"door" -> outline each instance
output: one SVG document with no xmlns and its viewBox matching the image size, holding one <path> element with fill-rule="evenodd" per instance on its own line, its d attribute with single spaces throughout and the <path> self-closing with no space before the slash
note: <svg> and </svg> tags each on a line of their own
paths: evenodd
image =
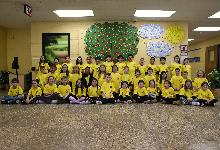
<svg viewBox="0 0 220 150">
<path fill-rule="evenodd" d="M 206 47 L 205 60 L 205 71 L 206 77 L 207 79 L 207 74 L 210 73 L 215 67 L 217 70 L 218 58 L 218 46 L 216 45 L 214 46 Z"/>
</svg>

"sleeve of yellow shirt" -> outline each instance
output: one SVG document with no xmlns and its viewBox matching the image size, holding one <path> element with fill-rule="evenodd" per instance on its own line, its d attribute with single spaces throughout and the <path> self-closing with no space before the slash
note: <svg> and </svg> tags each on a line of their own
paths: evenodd
<svg viewBox="0 0 220 150">
<path fill-rule="evenodd" d="M 84 88 L 83 91 L 83 95 L 86 96 L 86 88 Z"/>
<path fill-rule="evenodd" d="M 198 93 L 198 99 L 204 98 L 202 96 L 202 90 L 200 89 Z"/>
<path fill-rule="evenodd" d="M 12 90 L 10 86 L 8 94 L 9 95 L 13 96 L 12 95 Z"/>
<path fill-rule="evenodd" d="M 209 95 L 209 99 L 215 99 L 213 93 L 208 89 L 207 88 Z"/>
</svg>

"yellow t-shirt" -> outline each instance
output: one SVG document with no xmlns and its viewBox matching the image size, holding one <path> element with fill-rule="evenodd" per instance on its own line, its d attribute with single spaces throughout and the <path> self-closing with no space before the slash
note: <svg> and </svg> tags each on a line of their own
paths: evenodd
<svg viewBox="0 0 220 150">
<path fill-rule="evenodd" d="M 101 92 L 105 91 L 105 93 L 107 96 L 111 96 L 110 95 L 111 92 L 115 92 L 114 84 L 110 82 L 110 83 L 105 82 L 102 84 L 101 91 Z M 109 98 L 114 98 L 113 93 L 112 96 Z M 105 98 L 104 94 L 102 93 L 103 98 Z"/>
<path fill-rule="evenodd" d="M 124 82 L 122 81 L 127 81 L 129 85 L 132 81 L 132 77 L 128 74 L 128 75 L 123 74 L 121 77 L 121 81 Z"/>
<path fill-rule="evenodd" d="M 194 86 L 196 86 L 200 89 L 201 89 L 201 85 L 203 82 L 207 82 L 208 84 L 208 80 L 205 78 L 200 79 L 202 78 L 195 78 L 194 82 Z"/>
<path fill-rule="evenodd" d="M 162 80 L 161 84 L 159 79 L 158 81 L 157 83 L 157 87 L 160 87 L 162 90 L 164 87 L 164 81 L 166 80 Z M 160 90 L 159 91 L 160 93 Z M 161 90 L 161 92 L 162 92 L 162 91 Z"/>
<path fill-rule="evenodd" d="M 44 90 L 44 82 L 45 82 L 47 78 L 47 74 L 46 73 L 44 74 L 42 73 L 38 75 L 37 79 L 39 80 L 39 84 L 38 85 L 42 88 L 40 89 Z"/>
<path fill-rule="evenodd" d="M 105 76 L 106 75 L 102 74 L 101 73 L 100 78 L 97 74 L 96 79 L 97 79 L 99 84 L 101 85 L 105 82 L 106 82 Z"/>
<path fill-rule="evenodd" d="M 146 88 L 150 87 L 149 86 L 149 82 L 150 80 L 154 80 L 156 84 L 156 80 L 154 76 L 152 74 L 151 76 L 147 75 L 147 77 L 146 75 L 144 79 L 145 87 Z"/>
<path fill-rule="evenodd" d="M 93 77 L 96 77 L 98 75 L 100 67 L 100 64 L 96 65 L 95 63 L 93 66 Z"/>
<path fill-rule="evenodd" d="M 112 73 L 112 66 L 115 64 L 113 62 L 109 62 L 109 64 L 107 61 L 102 64 L 105 65 L 106 69 L 106 73 Z"/>
<path fill-rule="evenodd" d="M 90 67 L 90 71 L 93 70 L 93 64 L 92 63 L 90 64 L 87 63 L 83 64 L 83 71 L 86 67 Z"/>
<path fill-rule="evenodd" d="M 72 94 L 76 96 L 78 99 L 83 96 L 86 96 L 86 88 L 83 88 L 83 91 L 81 91 L 81 88 L 78 88 L 78 93 L 76 95 L 75 90 L 75 88 L 73 88 L 73 90 Z"/>
<path fill-rule="evenodd" d="M 12 85 L 9 90 L 8 95 L 15 97 L 15 96 L 22 95 L 22 97 L 24 97 L 23 90 L 20 86 L 16 85 L 18 86 L 14 89 Z"/>
<path fill-rule="evenodd" d="M 124 96 L 122 97 L 130 96 L 129 93 L 130 92 L 129 88 L 123 89 L 122 87 L 120 90 L 119 96 Z"/>
<path fill-rule="evenodd" d="M 194 90 L 189 89 L 185 90 L 183 87 L 180 91 L 180 95 L 185 96 L 188 98 L 192 98 L 193 96 L 197 96 L 197 95 Z"/>
<path fill-rule="evenodd" d="M 82 74 L 83 68 L 83 63 L 82 65 L 78 64 L 80 74 L 81 72 Z"/>
<path fill-rule="evenodd" d="M 134 95 L 137 94 L 139 96 L 144 96 L 148 95 L 147 91 L 145 87 L 141 88 L 139 86 L 137 87 L 136 87 L 134 91 Z"/>
<path fill-rule="evenodd" d="M 57 93 L 61 94 L 64 98 L 68 93 L 71 93 L 71 87 L 69 85 L 63 86 L 64 85 L 59 85 L 57 91 Z"/>
<path fill-rule="evenodd" d="M 158 93 L 156 88 L 154 88 L 148 87 L 147 89 L 147 93 L 150 94 L 151 93 L 156 94 L 157 97 L 158 95 Z"/>
<path fill-rule="evenodd" d="M 187 71 L 188 73 L 188 74 L 187 78 L 190 79 L 191 79 L 191 66 L 189 65 L 182 65 L 182 72 Z"/>
<path fill-rule="evenodd" d="M 100 87 L 99 86 L 97 87 L 90 86 L 88 89 L 88 96 L 91 97 L 99 97 L 100 93 L 101 95 L 100 91 Z"/>
<path fill-rule="evenodd" d="M 45 81 L 48 81 L 48 78 L 51 76 L 55 77 L 54 78 L 54 83 L 55 81 L 55 80 L 59 80 L 59 76 L 56 72 L 52 74 L 50 71 L 46 76 Z"/>
<path fill-rule="evenodd" d="M 138 66 L 137 64 L 137 69 L 139 69 L 141 73 L 140 77 L 143 78 L 145 77 L 145 72 L 147 72 L 147 69 L 146 65 L 143 65 L 143 66 L 139 64 Z"/>
<path fill-rule="evenodd" d="M 180 88 L 181 85 L 183 81 L 183 77 L 181 76 L 173 76 L 170 81 L 173 85 L 174 84 L 175 89 L 176 88 Z M 177 95 L 178 93 L 179 95 L 180 91 L 175 91 Z"/>
<path fill-rule="evenodd" d="M 42 95 L 42 91 L 40 87 L 34 88 L 35 87 L 31 87 L 31 89 L 29 91 L 28 95 L 32 96 L 30 97 L 35 97 L 37 95 L 41 96 Z"/>
<path fill-rule="evenodd" d="M 156 78 L 157 67 L 158 66 L 154 65 L 149 64 L 148 66 L 147 64 L 147 71 L 150 66 L 153 70 L 153 71 L 152 75 Z"/>
<path fill-rule="evenodd" d="M 172 71 L 172 77 L 175 76 L 176 76 L 175 69 L 178 68 L 180 69 L 180 74 L 181 76 L 182 68 L 182 64 L 177 64 L 175 61 L 171 66 L 171 68 L 170 68 Z"/>
<path fill-rule="evenodd" d="M 62 67 L 59 63 L 57 66 L 56 64 L 57 70 L 54 72 L 57 73 L 59 75 L 62 69 Z"/>
<path fill-rule="evenodd" d="M 111 73 L 111 81 L 110 82 L 114 84 L 115 92 L 115 93 L 119 93 L 118 88 L 119 90 L 119 85 L 121 81 L 121 75 L 118 73 L 114 74 L 116 73 Z"/>
<path fill-rule="evenodd" d="M 58 79 L 59 83 L 61 81 L 63 76 L 67 76 L 65 77 L 69 78 L 69 76 L 67 77 L 68 76 L 64 73 L 60 73 Z M 69 73 L 69 75 L 70 75 L 70 74 Z"/>
<path fill-rule="evenodd" d="M 72 73 L 74 65 L 72 63 L 66 64 L 68 63 L 63 63 L 62 66 L 65 64 L 69 67 L 68 68 L 69 73 Z"/>
<path fill-rule="evenodd" d="M 43 93 L 48 93 L 53 92 L 53 93 L 57 92 L 57 86 L 58 85 L 54 84 L 51 86 L 48 84 L 46 84 L 44 88 Z"/>
<path fill-rule="evenodd" d="M 164 64 L 165 65 L 159 64 L 161 65 L 158 65 L 157 70 L 157 72 L 158 70 L 160 75 L 162 71 L 168 72 L 169 71 L 168 66 Z"/>
<path fill-rule="evenodd" d="M 124 67 L 127 65 L 124 63 L 120 63 L 118 62 L 115 64 L 118 68 L 118 73 L 121 75 L 125 74 L 124 73 Z"/>
<path fill-rule="evenodd" d="M 174 94 L 175 96 L 176 94 L 173 88 L 171 87 L 167 88 L 169 89 L 163 88 L 162 91 L 162 95 L 167 97 L 168 98 L 173 98 Z"/>
<path fill-rule="evenodd" d="M 141 80 L 143 80 L 143 78 L 138 78 L 134 77 L 132 80 L 132 84 L 134 85 L 134 89 L 138 86 L 138 82 Z"/>
<path fill-rule="evenodd" d="M 211 91 L 208 89 L 205 91 L 201 89 L 200 89 L 198 93 L 198 99 L 204 98 L 207 99 L 215 99 Z"/>
<path fill-rule="evenodd" d="M 127 61 L 126 64 L 127 67 L 128 65 L 129 69 L 129 74 L 131 77 L 135 77 L 135 69 L 137 68 L 136 64 L 137 63 L 133 61 L 131 62 Z"/>
<path fill-rule="evenodd" d="M 49 63 L 41 63 L 39 66 L 39 62 L 36 68 L 38 71 L 39 69 L 38 73 L 41 73 L 40 68 L 41 66 L 45 66 L 45 72 L 48 73 L 48 71 L 50 68 L 48 64 Z"/>
<path fill-rule="evenodd" d="M 80 74 L 70 74 L 68 79 L 71 83 L 72 81 L 72 89 L 76 86 L 76 82 L 77 80 L 82 78 L 82 75 Z"/>
</svg>

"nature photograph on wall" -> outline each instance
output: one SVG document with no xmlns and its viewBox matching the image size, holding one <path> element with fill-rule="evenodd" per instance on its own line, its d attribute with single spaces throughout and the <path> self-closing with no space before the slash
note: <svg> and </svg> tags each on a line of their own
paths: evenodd
<svg viewBox="0 0 220 150">
<path fill-rule="evenodd" d="M 59 58 L 59 60 L 61 64 L 65 62 L 65 56 L 70 55 L 70 33 L 42 33 L 42 45 L 43 55 L 44 55 L 46 59 L 49 64 L 53 64 L 54 62 L 54 58 Z"/>
<path fill-rule="evenodd" d="M 113 61 L 116 61 L 118 56 L 121 55 L 125 58 L 127 58 L 128 54 L 132 54 L 133 56 L 137 54 L 138 50 L 137 46 L 139 42 L 138 28 L 132 25 L 130 25 L 124 22 L 122 23 L 115 22 L 113 23 L 106 22 L 104 23 L 95 23 L 88 28 L 86 32 L 84 39 L 86 45 L 85 48 L 86 55 L 87 54 L 93 58 L 98 57 L 100 57 L 101 60 L 105 60 L 106 55 L 111 55 Z"/>
</svg>

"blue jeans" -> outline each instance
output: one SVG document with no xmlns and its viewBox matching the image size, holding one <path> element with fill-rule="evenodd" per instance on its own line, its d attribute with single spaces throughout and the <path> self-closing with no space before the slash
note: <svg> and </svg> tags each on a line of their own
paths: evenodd
<svg viewBox="0 0 220 150">
<path fill-rule="evenodd" d="M 19 95 L 15 97 L 9 95 L 7 96 L 3 96 L 2 99 L 3 100 L 9 101 L 9 103 L 13 103 L 17 101 L 18 100 L 22 100 L 23 99 L 22 95 Z"/>
</svg>

